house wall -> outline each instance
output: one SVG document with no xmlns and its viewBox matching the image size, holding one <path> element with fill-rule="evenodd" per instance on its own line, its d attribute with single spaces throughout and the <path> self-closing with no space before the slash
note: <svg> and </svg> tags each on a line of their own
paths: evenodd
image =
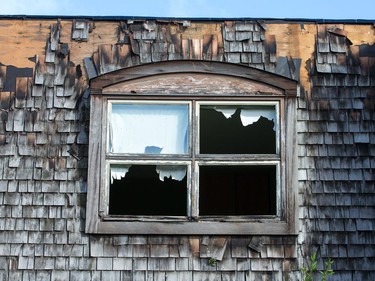
<svg viewBox="0 0 375 281">
<path fill-rule="evenodd" d="M 1 18 L 0 23 L 0 170 L 0 280 L 301 280 L 300 269 L 305 263 L 307 256 L 314 252 L 320 257 L 319 267 L 329 258 L 334 259 L 332 280 L 375 280 L 375 237 L 374 233 L 375 213 L 374 169 L 375 165 L 375 39 L 373 23 L 293 21 L 214 21 L 111 19 L 75 19 Z M 177 59 L 215 60 L 247 65 L 289 77 L 300 82 L 297 128 L 298 154 L 298 202 L 299 234 L 295 236 L 195 236 L 89 235 L 84 233 L 87 182 L 89 99 L 88 79 L 113 70 L 146 63 Z M 213 252 L 220 260 L 212 266 L 208 263 Z"/>
</svg>

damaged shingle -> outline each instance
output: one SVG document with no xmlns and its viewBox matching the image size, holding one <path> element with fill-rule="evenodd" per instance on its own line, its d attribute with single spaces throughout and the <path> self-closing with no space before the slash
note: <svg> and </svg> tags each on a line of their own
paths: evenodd
<svg viewBox="0 0 375 281">
<path fill-rule="evenodd" d="M 332 27 L 328 27 L 327 30 L 330 33 L 341 36 L 346 37 L 347 37 L 348 32 L 340 28 L 333 26 Z"/>
<path fill-rule="evenodd" d="M 87 41 L 88 39 L 89 32 L 91 32 L 90 22 L 87 20 L 80 20 L 76 19 L 78 20 L 74 20 L 72 24 L 72 34 L 71 36 L 72 40 L 77 41 Z"/>
<path fill-rule="evenodd" d="M 352 42 L 347 38 L 348 32 L 339 27 L 333 26 L 325 29 L 323 25 L 319 30 L 317 44 L 317 50 L 316 71 L 319 73 L 358 74 L 359 70 L 358 48 L 356 46 L 352 46 Z"/>
<path fill-rule="evenodd" d="M 218 237 L 213 237 L 211 238 L 205 237 L 205 239 L 202 239 L 201 246 L 200 257 L 206 257 L 211 258 L 217 261 L 222 261 L 223 259 L 224 253 L 226 249 L 227 245 L 228 242 L 226 238 Z"/>
<path fill-rule="evenodd" d="M 59 42 L 60 39 L 61 25 L 59 21 L 57 24 L 51 24 L 50 30 L 51 29 L 50 37 L 50 41 L 49 41 L 51 45 L 50 44 L 50 48 L 53 52 L 54 51 L 57 49 Z"/>
<path fill-rule="evenodd" d="M 261 236 L 253 236 L 249 244 L 248 243 L 248 247 L 255 251 L 259 253 L 261 253 L 262 250 L 264 246 Z"/>
<path fill-rule="evenodd" d="M 275 71 L 275 73 L 298 81 L 299 79 L 300 67 L 301 63 L 301 59 L 297 59 L 290 57 L 278 57 L 276 66 Z"/>
<path fill-rule="evenodd" d="M 329 34 L 329 38 L 330 50 L 333 52 L 340 53 L 344 53 L 346 52 L 348 47 L 346 37 L 340 36 L 338 36 L 334 34 Z"/>
<path fill-rule="evenodd" d="M 369 45 L 371 44 L 363 44 L 359 46 L 359 57 L 375 57 L 375 44 Z"/>
<path fill-rule="evenodd" d="M 26 77 L 32 77 L 33 75 L 33 69 L 31 68 L 18 68 L 14 66 L 10 65 L 6 66 L 5 83 L 4 81 L 3 87 L 3 91 L 10 91 L 14 92 L 16 89 L 16 84 L 17 78 Z"/>
</svg>

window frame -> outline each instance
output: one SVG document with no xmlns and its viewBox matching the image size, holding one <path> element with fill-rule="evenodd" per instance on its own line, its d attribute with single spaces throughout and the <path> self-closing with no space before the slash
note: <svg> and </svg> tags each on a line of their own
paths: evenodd
<svg viewBox="0 0 375 281">
<path fill-rule="evenodd" d="M 276 75 L 242 66 L 235 67 L 235 75 L 233 75 L 233 64 L 220 63 L 212 63 L 210 74 L 215 74 L 214 67 L 219 64 L 221 71 L 227 73 L 225 78 L 242 77 L 244 68 L 250 73 L 255 72 L 258 81 L 246 78 L 247 84 L 260 83 L 272 87 L 279 86 L 277 91 L 265 94 L 250 94 L 234 96 L 230 94 L 214 95 L 206 94 L 166 95 L 156 91 L 155 95 L 146 93 L 126 93 L 121 91 L 121 85 L 126 85 L 140 78 L 145 79 L 156 76 L 173 75 L 176 65 L 185 70 L 174 75 L 187 75 L 192 73 L 207 74 L 207 65 L 202 65 L 197 69 L 195 61 L 193 70 L 191 62 L 163 62 L 172 67 L 170 71 L 161 75 L 157 72 L 150 73 L 155 64 L 130 68 L 105 74 L 106 86 L 101 80 L 103 76 L 95 78 L 91 81 L 91 100 L 88 187 L 88 194 L 86 218 L 86 233 L 121 234 L 217 234 L 225 235 L 264 234 L 269 233 L 286 235 L 296 233 L 296 191 L 295 176 L 295 162 L 291 158 L 295 158 L 295 153 L 291 152 L 295 147 L 295 108 L 297 88 L 296 82 Z M 279 160 L 272 159 L 264 155 L 254 155 L 238 156 L 239 165 L 248 165 L 273 163 L 277 166 L 278 176 L 278 191 L 280 200 L 277 200 L 277 217 L 263 216 L 210 217 L 198 216 L 197 212 L 198 194 L 196 189 L 198 176 L 193 177 L 194 182 L 186 187 L 192 191 L 190 216 L 188 219 L 171 217 L 120 217 L 108 216 L 108 197 L 109 190 L 107 182 L 110 176 L 108 165 L 112 163 L 157 163 L 161 156 L 120 160 L 107 154 L 109 124 L 109 104 L 124 101 L 134 103 L 191 103 L 189 117 L 189 130 L 194 130 L 194 134 L 199 134 L 198 125 L 199 119 L 195 116 L 200 105 L 205 104 L 239 104 L 269 103 L 276 104 L 280 135 L 276 137 L 278 142 Z M 197 173 L 198 165 L 221 164 L 236 165 L 236 161 L 225 161 L 226 157 L 216 158 L 190 151 L 192 157 L 198 157 L 199 161 L 192 161 L 183 157 L 175 161 L 169 158 L 162 163 L 180 163 L 187 164 L 189 174 Z M 189 133 L 189 150 L 199 147 L 199 138 L 193 138 Z M 136 77 L 124 81 L 124 71 Z M 258 78 L 267 76 L 267 83 Z M 116 88 L 116 92 L 108 91 L 112 87 Z M 117 78 L 121 83 L 112 83 Z M 140 74 L 134 75 L 134 69 Z M 108 84 L 108 77 L 113 77 Z"/>
</svg>

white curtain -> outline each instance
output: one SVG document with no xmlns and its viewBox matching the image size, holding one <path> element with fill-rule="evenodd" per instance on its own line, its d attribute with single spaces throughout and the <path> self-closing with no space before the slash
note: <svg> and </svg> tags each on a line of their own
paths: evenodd
<svg viewBox="0 0 375 281">
<path fill-rule="evenodd" d="M 172 154 L 184 154 L 188 152 L 188 127 L 189 113 L 188 105 L 178 105 L 132 104 L 113 104 L 110 125 L 110 134 L 109 147 L 111 152 L 116 153 L 149 153 Z"/>
</svg>

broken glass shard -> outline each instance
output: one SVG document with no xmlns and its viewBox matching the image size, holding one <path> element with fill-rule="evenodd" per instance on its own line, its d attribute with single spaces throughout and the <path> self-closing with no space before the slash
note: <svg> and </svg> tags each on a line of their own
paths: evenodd
<svg viewBox="0 0 375 281">
<path fill-rule="evenodd" d="M 130 165 L 111 165 L 110 171 L 111 177 L 111 185 L 113 182 L 113 180 L 120 180 L 120 179 L 125 177 L 127 172 L 128 172 Z"/>
<path fill-rule="evenodd" d="M 186 166 L 176 166 L 158 165 L 160 166 L 156 166 L 156 170 L 159 175 L 159 179 L 163 182 L 165 178 L 169 179 L 170 178 L 174 180 L 180 181 L 184 179 L 187 171 Z"/>
</svg>

